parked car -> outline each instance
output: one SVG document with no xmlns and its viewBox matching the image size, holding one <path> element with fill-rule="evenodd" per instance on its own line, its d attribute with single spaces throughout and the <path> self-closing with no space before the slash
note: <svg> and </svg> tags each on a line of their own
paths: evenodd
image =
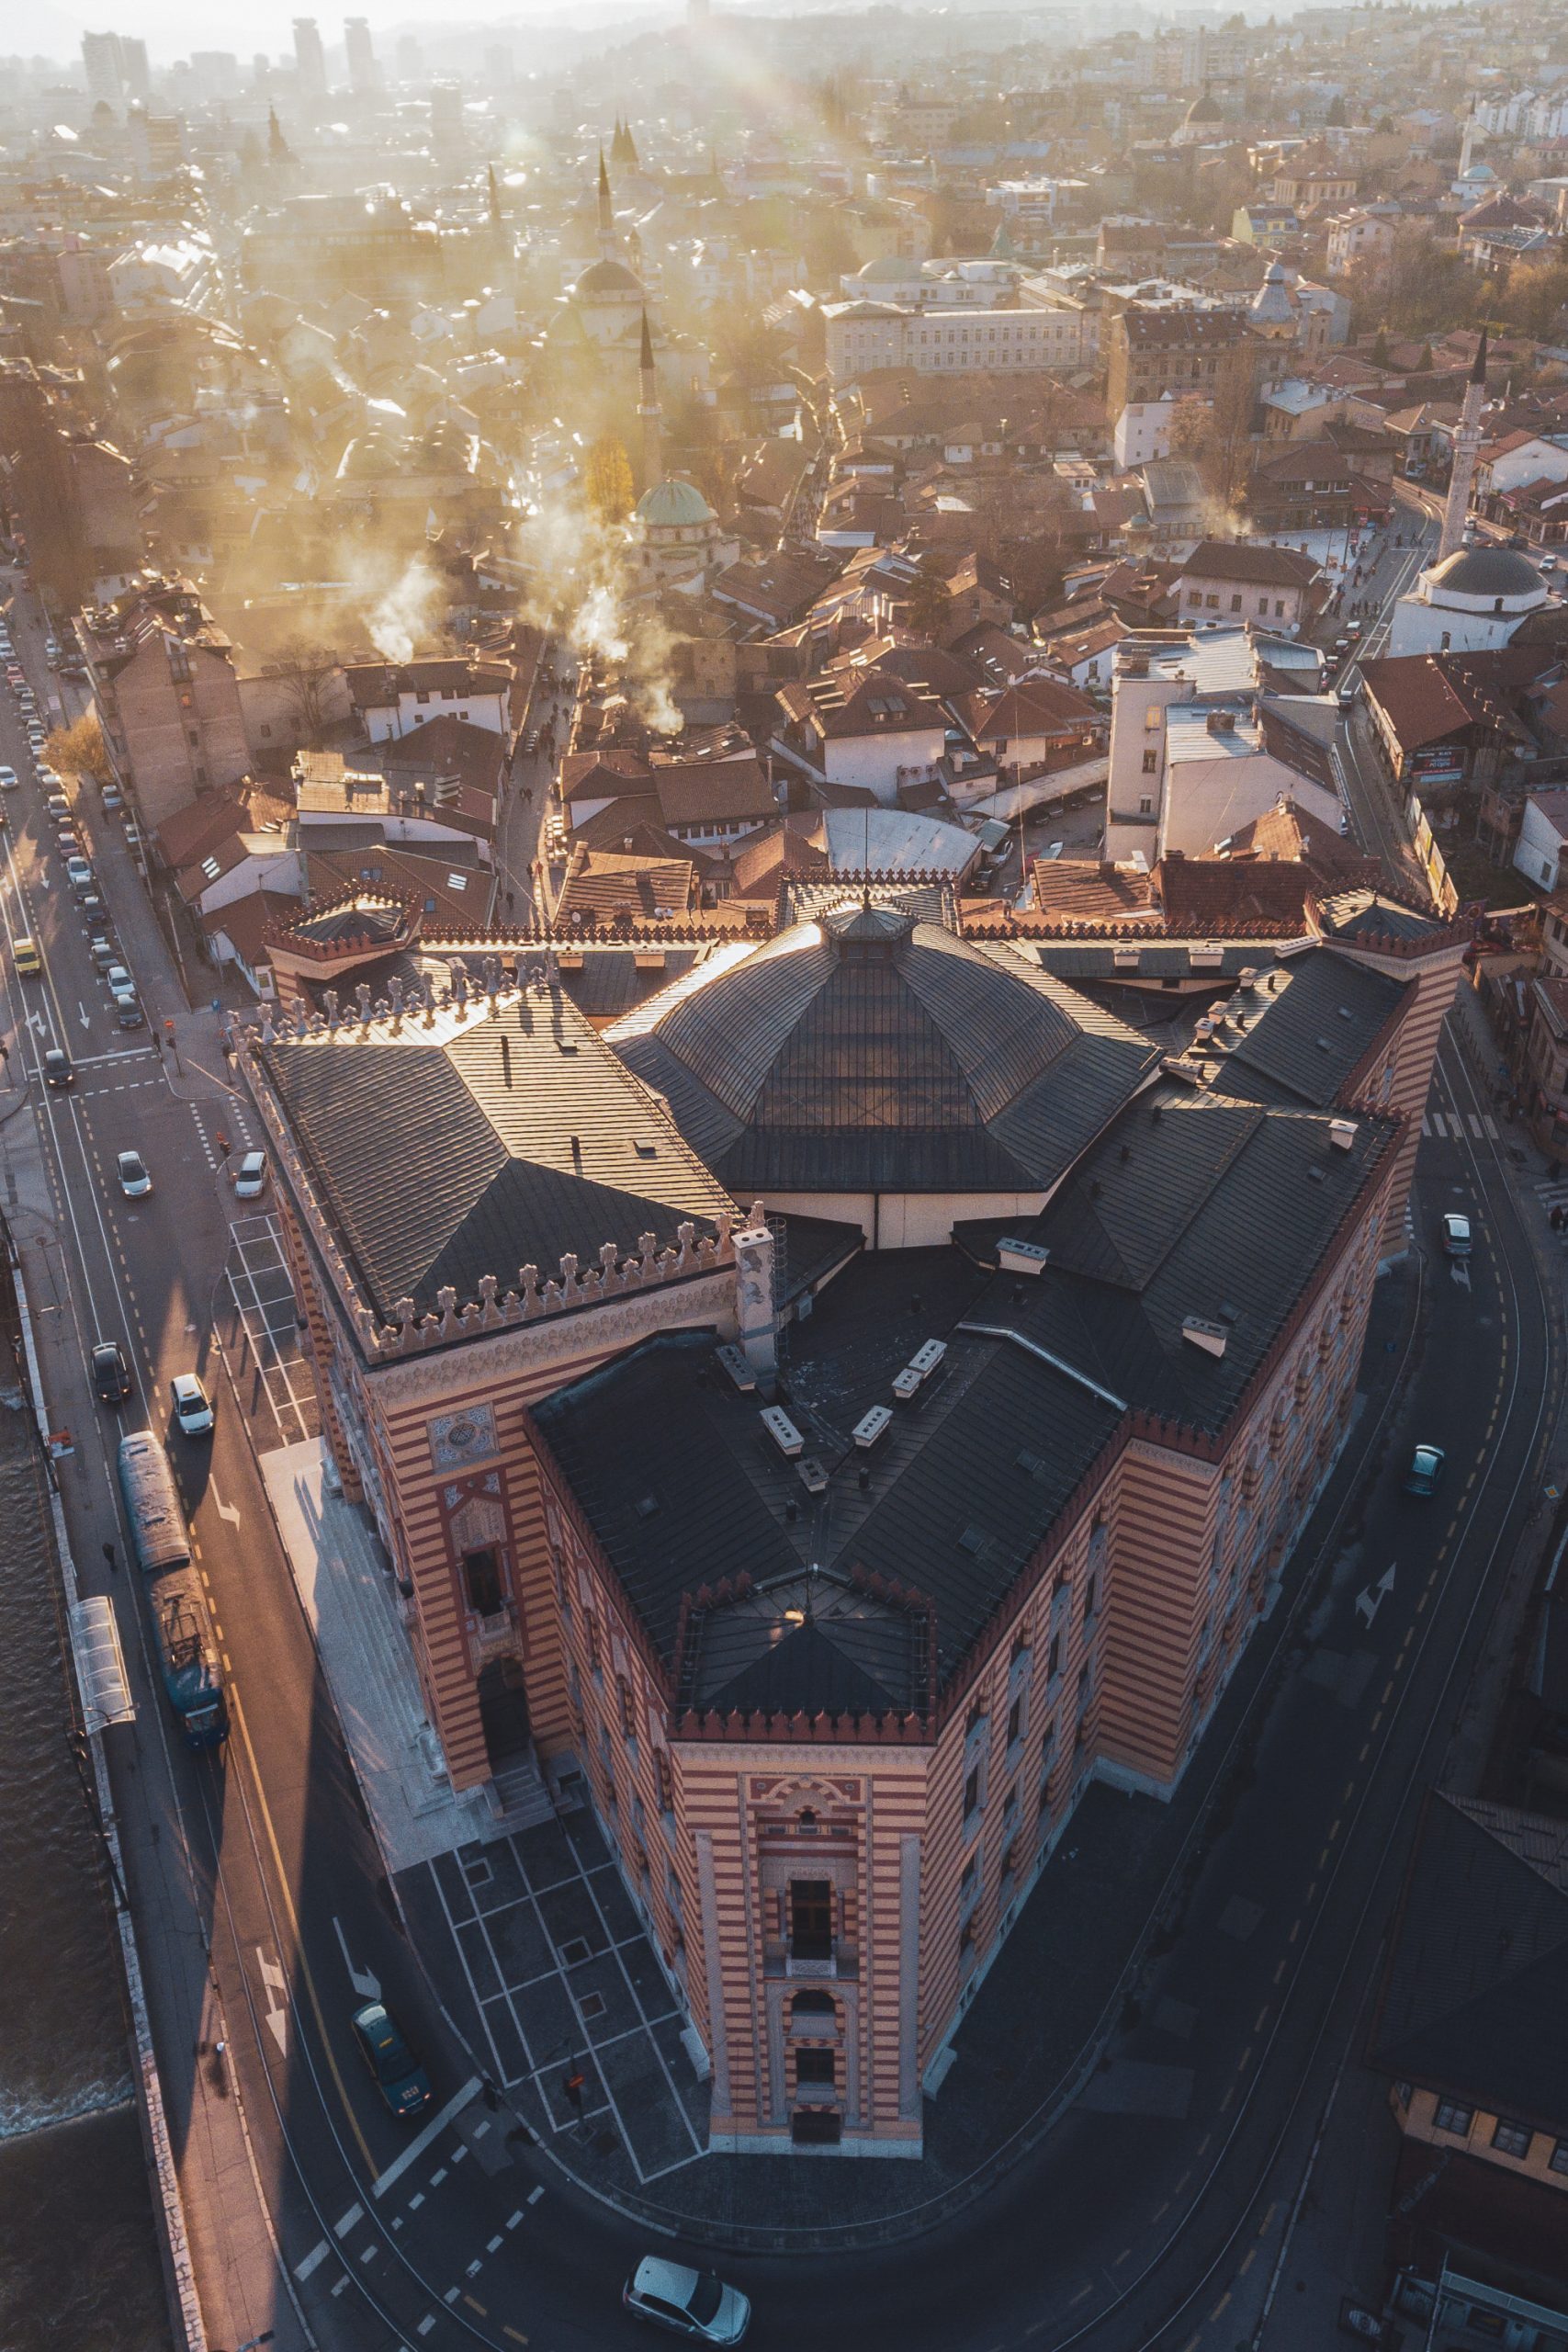
<svg viewBox="0 0 1568 2352">
<path fill-rule="evenodd" d="M 112 814 L 120 810 L 123 806 L 122 797 L 118 788 L 112 786 L 104 786 L 101 794 L 101 803 L 106 813 Z"/>
<path fill-rule="evenodd" d="M 133 978 L 130 971 L 122 963 L 117 961 L 110 964 L 104 976 L 111 993 L 118 993 L 134 989 Z"/>
<path fill-rule="evenodd" d="M 128 1030 L 143 1025 L 145 1016 L 133 989 L 121 989 L 114 992 L 114 1002 L 118 1027 Z"/>
<path fill-rule="evenodd" d="M 207 1435 L 213 1430 L 215 1418 L 209 1396 L 198 1376 L 194 1374 L 183 1374 L 175 1377 L 171 1383 L 171 1394 L 175 1420 L 182 1435 L 191 1437 Z"/>
<path fill-rule="evenodd" d="M 1469 1217 L 1456 1211 L 1444 1214 L 1441 1222 L 1444 1252 L 1453 1258 L 1466 1258 L 1472 1253 L 1472 1230 Z"/>
<path fill-rule="evenodd" d="M 1404 1492 L 1416 1497 L 1429 1498 L 1435 1494 L 1446 1469 L 1446 1456 L 1442 1449 L 1423 1443 L 1415 1446 L 1410 1465 L 1404 1482 Z"/>
<path fill-rule="evenodd" d="M 432 2094 L 427 2075 L 390 2012 L 380 2001 L 373 2001 L 355 2011 L 350 2020 L 356 2042 L 389 2111 L 400 2120 L 413 2115 L 429 2103 Z"/>
<path fill-rule="evenodd" d="M 118 946 L 108 937 L 97 936 L 90 941 L 90 954 L 96 968 L 102 975 L 107 975 L 107 971 L 116 966 L 119 952 Z"/>
<path fill-rule="evenodd" d="M 69 1057 L 63 1049 L 57 1046 L 47 1049 L 42 1057 L 42 1068 L 45 1085 L 51 1090 L 59 1091 L 71 1088 L 73 1084 L 74 1073 Z"/>
<path fill-rule="evenodd" d="M 18 779 L 16 770 L 8 764 L 0 764 L 0 790 L 9 791 L 18 789 Z"/>
<path fill-rule="evenodd" d="M 125 1149 L 117 1154 L 117 1172 L 121 1191 L 128 1198 L 140 1198 L 149 1194 L 152 1188 L 152 1180 L 141 1155 L 134 1149 Z"/>
<path fill-rule="evenodd" d="M 695 2270 L 659 2256 L 646 2256 L 623 2289 L 622 2302 L 626 2309 L 661 2327 L 704 2344 L 727 2346 L 739 2344 L 748 2330 L 751 2314 L 749 2300 L 738 2290 L 726 2285 L 715 2273 Z"/>
<path fill-rule="evenodd" d="M 249 1199 L 259 1197 L 265 1189 L 267 1177 L 267 1159 L 265 1151 L 251 1151 L 243 1156 L 234 1170 L 233 1186 L 235 1198 Z"/>
<path fill-rule="evenodd" d="M 67 854 L 65 861 L 66 876 L 73 889 L 79 897 L 85 892 L 92 890 L 94 887 L 93 871 L 86 859 L 78 854 Z"/>
<path fill-rule="evenodd" d="M 94 1394 L 99 1401 L 112 1405 L 119 1404 L 130 1396 L 132 1388 L 130 1371 L 123 1350 L 117 1342 L 100 1340 L 93 1345 L 90 1356 L 90 1372 Z"/>
</svg>

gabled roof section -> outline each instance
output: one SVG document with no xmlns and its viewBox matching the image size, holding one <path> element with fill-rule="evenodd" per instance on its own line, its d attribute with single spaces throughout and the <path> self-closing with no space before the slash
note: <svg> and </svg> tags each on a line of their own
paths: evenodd
<svg viewBox="0 0 1568 2352">
<path fill-rule="evenodd" d="M 606 1241 L 631 1251 L 645 1230 L 667 1247 L 688 1218 L 705 1233 L 730 1206 L 726 1194 L 567 998 L 558 993 L 514 998 L 493 1017 L 472 1005 L 402 1021 L 282 1036 L 255 1049 L 365 1298 L 385 1324 L 397 1321 L 397 1302 L 406 1296 L 428 1312 L 444 1284 L 456 1288 L 460 1305 L 477 1297 L 481 1278 L 491 1273 L 505 1291 L 525 1263 L 552 1277 L 566 1252 L 591 1267 Z"/>
<path fill-rule="evenodd" d="M 1266 1102 L 1325 1109 L 1339 1100 L 1345 1084 L 1396 1012 L 1409 986 L 1324 947 L 1273 971 L 1242 1013 L 1248 1024 L 1225 1055 L 1216 1080 L 1221 1092 Z"/>
<path fill-rule="evenodd" d="M 1434 1790 L 1426 1803 L 1369 2043 L 1371 2063 L 1388 2074 L 1568 2137 L 1568 2044 L 1561 2024 L 1568 2004 L 1568 1825 L 1482 1800 Z"/>
</svg>

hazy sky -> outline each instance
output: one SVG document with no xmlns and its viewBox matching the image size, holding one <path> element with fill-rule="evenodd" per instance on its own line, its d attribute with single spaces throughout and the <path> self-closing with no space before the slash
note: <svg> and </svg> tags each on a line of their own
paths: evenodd
<svg viewBox="0 0 1568 2352">
<path fill-rule="evenodd" d="M 389 44 L 400 29 L 437 39 L 465 25 L 524 26 L 569 18 L 579 26 L 597 16 L 631 17 L 653 7 L 656 0 L 617 0 L 615 7 L 562 8 L 561 0 L 513 0 L 492 9 L 472 5 L 438 17 L 421 15 L 402 0 L 283 0 L 283 6 L 265 0 L 239 13 L 215 14 L 209 0 L 90 0 L 85 10 L 53 0 L 27 0 L 25 46 L 28 52 L 76 58 L 83 29 L 112 29 L 145 38 L 155 62 L 188 54 L 192 49 L 229 49 L 245 59 L 260 49 L 276 55 L 291 50 L 291 22 L 296 14 L 315 14 L 329 44 L 341 40 L 342 16 L 361 13 L 369 18 L 375 37 Z M 0 50 L 24 45 L 21 10 L 7 23 L 6 7 L 0 5 Z M 676 0 L 668 0 L 661 13 L 676 13 Z"/>
</svg>

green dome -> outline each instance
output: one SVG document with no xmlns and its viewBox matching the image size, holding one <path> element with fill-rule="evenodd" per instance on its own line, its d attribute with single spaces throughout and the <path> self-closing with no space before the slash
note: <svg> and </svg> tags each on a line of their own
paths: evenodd
<svg viewBox="0 0 1568 2352">
<path fill-rule="evenodd" d="M 716 520 L 713 511 L 700 491 L 688 481 L 674 478 L 655 485 L 645 493 L 636 507 L 636 518 L 648 527 L 696 527 Z"/>
</svg>

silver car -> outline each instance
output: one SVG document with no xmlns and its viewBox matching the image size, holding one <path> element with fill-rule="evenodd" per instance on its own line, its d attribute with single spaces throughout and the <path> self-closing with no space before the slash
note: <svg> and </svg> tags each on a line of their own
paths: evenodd
<svg viewBox="0 0 1568 2352">
<path fill-rule="evenodd" d="M 705 2345 L 728 2346 L 741 2343 L 750 2322 L 750 2300 L 710 2272 L 701 2272 L 657 2256 L 645 2256 L 623 2290 L 623 2306 L 655 2324 Z"/>
</svg>

